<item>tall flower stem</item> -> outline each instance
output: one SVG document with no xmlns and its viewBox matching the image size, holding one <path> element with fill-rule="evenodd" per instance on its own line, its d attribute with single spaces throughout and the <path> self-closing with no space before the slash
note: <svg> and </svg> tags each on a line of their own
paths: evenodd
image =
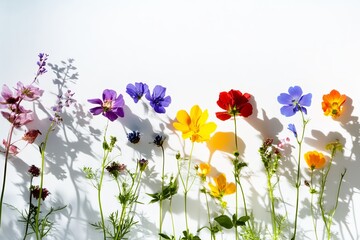
<svg viewBox="0 0 360 240">
<path fill-rule="evenodd" d="M 240 180 L 240 176 L 241 168 L 244 166 L 240 164 L 238 148 L 237 133 L 237 128 L 236 115 L 235 113 L 233 114 L 234 120 L 234 131 L 235 151 L 235 159 L 233 165 L 234 163 L 234 178 L 237 186 L 239 186 L 241 192 L 243 203 L 245 214 L 247 216 L 248 216 L 247 209 L 246 200 L 243 188 Z M 238 218 L 238 192 L 236 189 L 235 194 L 236 201 L 235 212 L 236 218 Z M 234 226 L 236 240 L 240 239 L 239 238 L 238 230 L 237 229 L 237 225 Z"/>
<path fill-rule="evenodd" d="M 0 203 L 0 225 L 1 227 L 2 217 L 2 211 L 3 201 L 5 190 L 6 183 L 7 169 L 7 164 L 9 156 L 10 149 L 12 138 L 13 132 L 15 128 L 14 124 L 13 123 L 9 131 L 9 133 L 7 139 L 7 144 L 5 154 L 4 168 L 3 177 L 3 181 L 1 194 Z"/>
<path fill-rule="evenodd" d="M 297 228 L 298 214 L 299 208 L 300 188 L 301 182 L 300 177 L 301 161 L 302 143 L 304 139 L 306 124 L 307 126 L 308 121 L 305 120 L 304 114 L 301 110 L 300 112 L 302 117 L 302 124 L 303 124 L 301 136 L 300 138 L 296 137 L 297 142 L 298 146 L 298 157 L 297 168 L 296 185 L 295 183 L 296 191 L 296 204 L 295 211 L 294 226 L 294 230 L 293 237 L 290 239 L 295 240 L 296 238 Z"/>
<path fill-rule="evenodd" d="M 103 180 L 106 163 L 109 153 L 110 153 L 108 147 L 105 147 L 106 143 L 106 134 L 108 126 L 108 121 L 107 124 L 105 128 L 103 141 L 103 151 L 104 149 L 103 157 L 101 165 L 101 170 L 99 182 L 97 188 L 97 195 L 99 208 L 101 220 L 101 224 L 103 233 L 103 236 L 104 240 L 106 240 L 106 232 L 104 216 L 102 206 L 101 193 Z"/>
<path fill-rule="evenodd" d="M 33 178 L 33 177 L 32 175 L 30 179 L 29 192 L 29 203 L 28 214 L 26 222 L 25 233 L 24 231 L 24 236 L 23 240 L 25 240 L 27 236 L 28 232 L 28 230 L 30 222 L 31 215 L 33 210 L 32 205 L 32 199 L 31 190 Z"/>
<path fill-rule="evenodd" d="M 271 218 L 273 235 L 272 238 L 273 240 L 277 240 L 279 236 L 277 235 L 279 235 L 276 218 L 275 210 L 275 206 L 274 189 L 271 180 L 271 176 L 269 172 L 267 172 L 267 181 L 269 196 L 270 204 Z"/>
<path fill-rule="evenodd" d="M 313 175 L 314 171 L 313 170 L 315 169 L 311 169 L 310 180 L 310 188 L 311 198 L 310 202 L 311 210 L 311 215 L 313 223 L 314 232 L 316 239 L 317 240 L 318 240 L 317 230 L 316 221 L 314 214 L 313 197 L 316 192 L 315 188 L 314 190 L 313 187 Z"/>
<path fill-rule="evenodd" d="M 165 155 L 163 146 L 161 144 L 162 158 L 162 167 L 161 184 L 161 191 L 163 195 L 164 189 L 164 181 L 165 175 L 164 171 L 165 167 Z M 159 232 L 162 233 L 163 215 L 163 200 L 164 199 L 160 198 L 159 203 Z M 159 237 L 160 240 L 162 239 L 161 234 Z"/>
<path fill-rule="evenodd" d="M 194 142 L 192 142 L 192 144 L 187 166 L 186 173 L 186 177 L 185 181 L 181 174 L 179 174 L 184 190 L 184 210 L 186 227 L 186 231 L 189 232 L 188 216 L 187 199 L 187 195 L 192 185 L 191 183 L 189 187 L 189 184 L 191 163 L 192 155 L 194 147 Z M 193 180 L 192 184 L 194 182 Z M 179 165 L 178 166 L 179 168 Z"/>
<path fill-rule="evenodd" d="M 206 201 L 207 213 L 209 224 L 210 229 L 211 237 L 212 240 L 216 240 L 216 237 L 214 231 L 213 226 L 211 222 L 211 218 L 210 211 L 209 203 L 206 191 L 206 189 L 204 189 L 204 192 L 203 190 L 205 197 Z"/>
<path fill-rule="evenodd" d="M 35 221 L 35 230 L 36 238 L 37 240 L 42 239 L 43 235 L 42 230 L 40 234 L 39 224 L 39 220 L 41 205 L 42 195 L 44 179 L 45 158 L 45 156 L 46 148 L 50 133 L 53 129 L 55 123 L 56 122 L 52 121 L 47 131 L 45 136 L 45 140 L 41 143 L 40 147 L 41 151 L 41 164 L 40 179 L 40 183 L 38 200 L 36 212 Z"/>
</svg>

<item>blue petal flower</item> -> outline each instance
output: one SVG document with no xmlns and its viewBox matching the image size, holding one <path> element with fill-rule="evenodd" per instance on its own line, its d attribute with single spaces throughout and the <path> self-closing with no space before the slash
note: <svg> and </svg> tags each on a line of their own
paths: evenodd
<svg viewBox="0 0 360 240">
<path fill-rule="evenodd" d="M 134 84 L 136 85 L 130 84 L 129 83 L 126 87 L 126 91 L 134 101 L 136 103 L 141 99 L 143 95 L 147 94 L 149 92 L 148 85 L 141 82 L 137 83 Z"/>
<path fill-rule="evenodd" d="M 297 136 L 297 131 L 295 125 L 293 124 L 289 124 L 288 127 L 289 130 L 293 132 L 294 135 L 297 139 L 298 134 Z"/>
<path fill-rule="evenodd" d="M 151 107 L 153 108 L 155 112 L 160 113 L 164 113 L 166 112 L 165 107 L 168 107 L 171 102 L 171 98 L 172 97 L 168 96 L 165 97 L 166 88 L 163 87 L 159 85 L 156 85 L 154 88 L 153 93 L 147 92 L 145 96 L 148 101 L 149 99 Z"/>
<path fill-rule="evenodd" d="M 288 88 L 288 93 L 281 93 L 277 98 L 278 102 L 283 105 L 280 110 L 281 114 L 286 116 L 287 117 L 293 116 L 297 111 L 301 111 L 307 114 L 307 109 L 304 107 L 309 107 L 311 104 L 312 95 L 313 94 L 309 93 L 305 95 L 302 95 L 303 93 L 302 89 L 298 86 Z"/>
</svg>

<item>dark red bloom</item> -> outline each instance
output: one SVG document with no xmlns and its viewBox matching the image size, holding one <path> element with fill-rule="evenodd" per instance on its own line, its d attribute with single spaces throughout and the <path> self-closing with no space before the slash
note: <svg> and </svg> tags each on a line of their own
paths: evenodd
<svg viewBox="0 0 360 240">
<path fill-rule="evenodd" d="M 242 94 L 239 90 L 235 90 L 233 89 L 228 92 L 220 92 L 219 96 L 219 100 L 217 102 L 218 106 L 226 111 L 220 112 L 216 112 L 216 117 L 224 121 L 230 119 L 231 117 L 240 116 L 247 117 L 251 115 L 252 113 L 252 106 L 249 102 L 251 95 L 247 93 Z"/>
<path fill-rule="evenodd" d="M 31 192 L 32 196 L 36 199 L 38 199 L 40 195 L 40 190 L 39 186 L 32 186 L 31 188 Z M 45 188 L 42 188 L 42 190 L 41 197 L 43 201 L 47 198 L 46 197 L 51 193 Z"/>
<path fill-rule="evenodd" d="M 26 132 L 22 138 L 22 139 L 26 141 L 30 144 L 32 144 L 40 133 L 41 136 L 41 132 L 39 130 L 35 129 L 32 129 L 27 132 Z"/>
</svg>

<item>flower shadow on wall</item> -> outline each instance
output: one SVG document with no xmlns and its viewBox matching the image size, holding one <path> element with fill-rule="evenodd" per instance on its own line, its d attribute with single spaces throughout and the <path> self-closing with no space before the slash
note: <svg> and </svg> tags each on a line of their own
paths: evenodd
<svg viewBox="0 0 360 240">
<path fill-rule="evenodd" d="M 305 141 L 308 145 L 325 152 L 325 143 L 331 142 L 337 139 L 341 143 L 343 144 L 345 150 L 343 154 L 339 154 L 335 157 L 333 166 L 331 169 L 326 186 L 326 191 L 324 198 L 330 199 L 325 206 L 330 209 L 334 204 L 336 193 L 340 175 L 346 167 L 347 170 L 344 178 L 339 197 L 339 204 L 334 219 L 340 229 L 337 235 L 332 235 L 333 239 L 343 239 L 343 234 L 352 236 L 352 239 L 358 239 L 360 236 L 359 230 L 355 228 L 352 229 L 347 223 L 349 216 L 349 211 L 355 207 L 349 203 L 351 203 L 355 194 L 359 194 L 360 188 L 360 181 L 351 181 L 348 179 L 358 179 L 358 171 L 355 169 L 360 169 L 360 163 L 358 160 L 360 157 L 360 125 L 357 116 L 352 115 L 353 110 L 352 99 L 348 96 L 347 96 L 342 115 L 332 120 L 328 117 L 323 121 L 335 121 L 339 123 L 341 127 L 347 131 L 350 137 L 341 135 L 340 133 L 331 131 L 326 134 L 322 131 L 318 130 L 312 130 L 311 134 L 313 138 L 306 138 Z M 351 220 L 355 223 L 354 226 L 357 226 L 355 215 Z M 309 207 L 309 202 L 305 202 L 303 205 Z M 352 139 L 352 142 L 346 142 L 346 139 Z"/>
</svg>

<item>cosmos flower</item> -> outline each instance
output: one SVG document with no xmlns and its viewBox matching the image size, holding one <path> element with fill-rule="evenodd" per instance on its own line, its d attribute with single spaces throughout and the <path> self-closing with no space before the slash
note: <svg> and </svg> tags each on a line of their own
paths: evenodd
<svg viewBox="0 0 360 240">
<path fill-rule="evenodd" d="M 210 188 L 210 195 L 216 198 L 221 199 L 223 196 L 235 193 L 236 189 L 236 187 L 235 183 L 228 183 L 225 174 L 222 173 L 218 176 L 213 178 L 215 185 L 214 185 L 211 183 L 208 184 Z"/>
<path fill-rule="evenodd" d="M 210 139 L 210 135 L 216 130 L 217 125 L 213 122 L 206 123 L 208 116 L 208 111 L 206 110 L 202 111 L 198 105 L 194 105 L 190 111 L 190 115 L 184 110 L 179 110 L 176 116 L 177 122 L 173 123 L 174 128 L 182 132 L 182 138 L 185 139 L 189 138 L 193 142 L 202 142 L 206 141 Z"/>
<path fill-rule="evenodd" d="M 104 100 L 98 99 L 88 99 L 88 102 L 99 105 L 101 106 L 95 107 L 90 109 L 90 111 L 93 115 L 97 115 L 101 114 L 106 117 L 111 121 L 115 120 L 119 117 L 124 117 L 124 110 L 123 108 L 125 104 L 123 97 L 120 93 L 118 97 L 117 98 L 117 94 L 114 90 L 106 89 L 103 91 L 102 98 Z"/>
</svg>

